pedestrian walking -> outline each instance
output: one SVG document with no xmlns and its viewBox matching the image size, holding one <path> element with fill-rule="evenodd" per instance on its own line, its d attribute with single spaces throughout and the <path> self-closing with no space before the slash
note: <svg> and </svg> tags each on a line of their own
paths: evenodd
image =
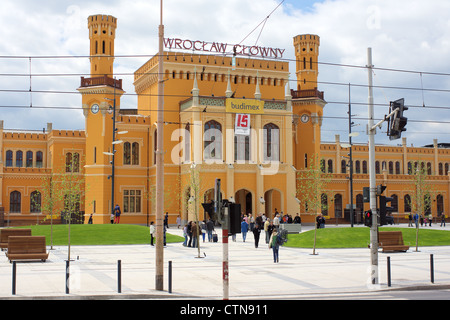
<svg viewBox="0 0 450 320">
<path fill-rule="evenodd" d="M 255 224 L 252 233 L 253 231 L 255 243 L 255 248 L 258 248 L 259 241 L 261 229 L 259 225 L 257 224 Z"/>
<path fill-rule="evenodd" d="M 278 235 L 278 233 L 276 229 L 275 228 L 271 235 L 269 242 L 269 249 L 271 248 L 273 252 L 273 255 L 274 263 L 278 263 L 279 261 L 279 248 L 281 240 Z"/>
<path fill-rule="evenodd" d="M 187 226 L 187 235 L 189 239 L 188 242 L 187 247 L 191 247 L 192 243 L 192 226 L 193 222 L 191 221 L 190 220 Z"/>
<path fill-rule="evenodd" d="M 114 216 L 115 214 L 114 222 L 115 224 L 119 224 L 120 220 L 121 210 L 119 205 L 117 203 L 116 206 L 114 208 Z"/>
<path fill-rule="evenodd" d="M 413 218 L 411 213 L 409 213 L 408 218 L 409 223 L 408 221 L 408 227 L 412 227 L 413 226 L 412 222 Z"/>
<path fill-rule="evenodd" d="M 154 244 L 154 238 L 155 228 L 153 220 L 150 224 L 150 232 L 151 242 L 151 246 L 155 245 Z"/>
<path fill-rule="evenodd" d="M 183 235 L 185 239 L 183 245 L 183 246 L 187 246 L 188 236 L 188 224 L 184 224 L 186 225 L 183 228 Z"/>
<path fill-rule="evenodd" d="M 168 223 L 168 212 L 166 212 L 164 218 L 164 226 L 165 228 L 169 228 Z"/>
<path fill-rule="evenodd" d="M 208 236 L 208 242 L 209 242 L 213 241 L 213 237 L 212 233 L 214 230 L 214 225 L 213 221 L 209 218 L 207 222 L 206 223 L 206 229 Z"/>
<path fill-rule="evenodd" d="M 179 229 L 181 225 L 181 218 L 179 214 L 176 219 L 177 229 Z"/>
<path fill-rule="evenodd" d="M 445 228 L 445 223 L 446 223 L 445 219 L 445 215 L 443 212 L 441 215 L 441 226 L 440 224 L 441 228 L 443 225 Z"/>
<path fill-rule="evenodd" d="M 241 231 L 243 239 L 243 242 L 245 242 L 247 233 L 248 231 L 249 226 L 247 222 L 244 219 L 241 223 Z"/>
</svg>

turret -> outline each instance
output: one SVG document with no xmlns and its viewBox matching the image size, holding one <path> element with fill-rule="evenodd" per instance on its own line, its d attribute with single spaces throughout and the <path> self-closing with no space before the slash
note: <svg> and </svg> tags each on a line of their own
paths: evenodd
<svg viewBox="0 0 450 320">
<path fill-rule="evenodd" d="M 113 74 L 114 50 L 114 45 L 115 33 L 117 25 L 117 20 L 115 17 L 108 15 L 93 15 L 88 17 L 88 22 L 90 45 L 91 77 L 98 75 L 109 75 L 111 78 Z"/>
<path fill-rule="evenodd" d="M 294 38 L 294 42 L 296 61 L 297 90 L 308 90 L 317 88 L 318 68 L 318 61 L 320 41 L 320 37 L 316 35 L 307 34 L 305 35 L 299 35 Z"/>
</svg>

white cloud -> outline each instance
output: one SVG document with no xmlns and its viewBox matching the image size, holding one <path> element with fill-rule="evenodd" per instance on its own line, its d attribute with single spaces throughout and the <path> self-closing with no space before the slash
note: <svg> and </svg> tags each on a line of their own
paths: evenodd
<svg viewBox="0 0 450 320">
<path fill-rule="evenodd" d="M 319 2 L 309 1 L 287 1 L 268 19 L 258 40 L 258 44 L 286 49 L 285 57 L 295 59 L 291 39 L 296 35 L 306 33 L 318 34 L 321 38 L 320 62 L 366 66 L 366 47 L 373 47 L 373 61 L 376 67 L 437 72 L 449 72 L 450 36 L 450 2 L 443 0 L 421 1 L 389 0 L 328 0 Z M 87 16 L 94 14 L 111 14 L 119 19 L 116 37 L 116 55 L 154 55 L 157 51 L 157 36 L 159 20 L 159 1 L 100 1 L 3 0 L 0 15 L 0 56 L 87 55 L 89 51 Z M 171 0 L 164 3 L 165 36 L 199 40 L 239 43 L 279 4 L 280 0 L 223 0 Z M 72 92 L 79 86 L 80 76 L 89 73 L 88 58 L 66 59 L 32 59 L 31 68 L 33 73 L 66 73 L 75 75 L 68 77 L 32 77 L 32 89 Z M 320 64 L 319 89 L 325 91 L 325 97 L 330 102 L 325 109 L 325 117 L 347 117 L 348 86 L 327 85 L 323 82 L 367 84 L 367 69 L 339 67 Z M 45 122 L 52 122 L 55 128 L 83 128 L 83 117 L 52 109 L 48 111 L 23 109 L 16 110 L 1 108 L 0 112 L 6 128 L 43 128 Z M 450 77 L 391 72 L 375 70 L 374 85 L 421 88 L 449 88 Z M 408 105 L 449 106 L 446 92 L 382 89 L 376 88 L 375 103 L 382 104 L 404 97 Z M 0 59 L 1 73 L 21 73 L 22 77 L 0 77 L 0 88 L 29 90 L 29 59 Z M 450 140 L 442 124 L 436 135 L 419 133 L 433 132 L 437 126 L 409 121 L 405 135 L 413 145 L 431 144 L 434 137 L 441 142 Z M 77 94 L 42 94 L 32 93 L 33 104 L 42 103 L 48 106 L 79 106 L 81 99 Z M 410 120 L 450 121 L 449 109 L 410 108 L 406 114 Z M 334 135 L 339 134 L 345 140 L 347 121 L 324 118 L 322 140 L 334 141 Z M 367 102 L 367 87 L 352 87 L 353 113 L 362 118 L 367 116 L 367 106 L 358 104 Z M 115 72 L 133 73 L 148 58 L 115 58 Z M 30 93 L 6 93 L 0 91 L 0 105 L 29 105 Z M 358 121 L 362 125 L 354 129 L 362 132 L 356 142 L 366 142 L 365 121 Z M 132 76 L 123 76 L 126 92 L 133 93 Z M 261 29 L 258 29 L 243 42 L 250 45 L 255 43 Z M 387 114 L 387 106 L 376 106 L 376 118 Z M 390 143 L 385 134 L 378 132 L 376 139 L 378 143 Z M 130 99 L 121 106 L 134 107 L 135 99 Z M 295 65 L 291 62 L 291 79 L 295 80 Z"/>
</svg>

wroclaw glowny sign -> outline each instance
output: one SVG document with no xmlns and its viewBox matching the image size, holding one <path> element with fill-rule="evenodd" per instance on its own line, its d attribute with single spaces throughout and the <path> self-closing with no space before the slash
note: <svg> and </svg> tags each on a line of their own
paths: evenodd
<svg viewBox="0 0 450 320">
<path fill-rule="evenodd" d="M 285 49 L 273 48 L 269 47 L 251 46 L 242 45 L 240 44 L 232 45 L 225 43 L 212 42 L 185 40 L 174 38 L 164 38 L 164 45 L 166 49 L 174 49 L 194 51 L 199 51 L 213 53 L 232 53 L 238 55 L 267 58 L 282 58 L 285 51 Z"/>
</svg>

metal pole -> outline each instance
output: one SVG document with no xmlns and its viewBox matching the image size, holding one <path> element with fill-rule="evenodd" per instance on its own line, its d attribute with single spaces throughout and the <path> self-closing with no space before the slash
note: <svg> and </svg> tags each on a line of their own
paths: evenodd
<svg viewBox="0 0 450 320">
<path fill-rule="evenodd" d="M 387 257 L 387 271 L 388 283 L 388 287 L 391 287 L 391 270 L 390 257 Z"/>
<path fill-rule="evenodd" d="M 172 261 L 169 261 L 168 264 L 168 292 L 171 293 L 172 293 Z"/>
<path fill-rule="evenodd" d="M 118 260 L 118 293 L 121 293 L 121 260 Z"/>
<path fill-rule="evenodd" d="M 69 266 L 70 262 L 68 259 L 66 262 L 66 273 L 65 277 L 66 281 L 64 282 L 66 282 L 65 293 L 68 294 L 69 294 Z"/>
<path fill-rule="evenodd" d="M 434 283 L 434 263 L 433 254 L 430 254 L 430 269 L 431 283 Z"/>
<path fill-rule="evenodd" d="M 349 168 L 350 172 L 350 217 L 351 227 L 355 226 L 354 225 L 353 196 L 353 169 L 352 148 L 352 141 L 351 130 L 352 124 L 351 117 L 351 96 L 350 92 L 351 88 L 349 83 L 349 106 L 348 110 L 349 118 L 349 141 L 350 149 L 349 158 L 350 164 Z"/>
<path fill-rule="evenodd" d="M 12 295 L 15 295 L 16 293 L 16 261 L 13 261 L 12 272 Z"/>
<path fill-rule="evenodd" d="M 163 221 L 164 199 L 164 178 L 163 145 L 163 124 L 164 118 L 163 111 L 164 107 L 163 68 L 163 41 L 164 37 L 163 14 L 163 0 L 160 0 L 160 14 L 159 37 L 158 75 L 158 99 L 157 122 L 157 140 L 156 163 L 156 239 L 155 260 L 156 264 L 155 285 L 156 290 L 163 290 L 163 279 L 164 275 L 163 264 L 164 259 L 163 236 Z"/>
<path fill-rule="evenodd" d="M 114 78 L 114 94 L 113 99 L 114 97 L 113 106 L 113 122 L 112 143 L 112 159 L 111 163 L 112 167 L 111 180 L 111 211 L 114 216 L 114 206 L 115 208 L 114 201 L 115 177 L 115 151 L 116 153 L 114 141 L 115 143 L 116 125 L 116 78 Z M 114 219 L 115 221 L 115 216 Z"/>
<path fill-rule="evenodd" d="M 369 115 L 368 124 L 369 146 L 369 166 L 370 188 L 370 206 L 372 213 L 372 225 L 370 229 L 371 253 L 371 284 L 378 284 L 378 219 L 376 197 L 376 186 L 375 163 L 375 149 L 374 136 L 376 132 L 376 128 L 373 128 L 374 116 L 374 107 L 372 71 L 373 66 L 372 63 L 372 49 L 368 48 L 367 52 L 368 64 L 367 66 L 368 70 L 368 80 L 369 84 L 368 93 L 368 117 Z"/>
<path fill-rule="evenodd" d="M 229 221 L 228 219 L 229 215 L 228 211 L 229 209 L 227 206 L 223 208 L 224 212 L 224 222 L 222 228 L 223 253 L 223 300 L 229 300 L 229 276 L 228 253 L 228 227 Z"/>
</svg>

